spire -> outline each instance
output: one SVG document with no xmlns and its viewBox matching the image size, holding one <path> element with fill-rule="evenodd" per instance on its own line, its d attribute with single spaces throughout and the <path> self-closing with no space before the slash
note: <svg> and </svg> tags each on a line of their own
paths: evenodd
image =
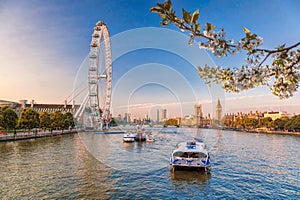
<svg viewBox="0 0 300 200">
<path fill-rule="evenodd" d="M 222 107 L 220 101 L 219 97 L 218 100 L 217 107 Z"/>
</svg>

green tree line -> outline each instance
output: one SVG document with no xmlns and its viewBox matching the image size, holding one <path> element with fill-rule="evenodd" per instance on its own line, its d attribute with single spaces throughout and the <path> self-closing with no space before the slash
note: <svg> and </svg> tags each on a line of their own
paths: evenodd
<svg viewBox="0 0 300 200">
<path fill-rule="evenodd" d="M 26 108 L 21 111 L 20 116 L 10 107 L 4 107 L 0 109 L 0 129 L 5 130 L 6 132 L 10 131 L 14 131 L 17 129 L 22 129 L 26 131 L 31 131 L 35 129 L 39 128 L 43 130 L 62 130 L 70 128 L 74 128 L 75 125 L 73 116 L 70 112 L 64 113 L 60 111 L 56 111 L 51 113 L 43 112 L 39 113 L 34 110 L 30 108 Z"/>
<path fill-rule="evenodd" d="M 300 115 L 296 115 L 291 118 L 285 117 L 279 118 L 275 120 L 271 120 L 273 119 L 269 117 L 259 119 L 246 117 L 244 118 L 239 118 L 233 119 L 233 116 L 225 117 L 224 121 L 224 125 L 228 127 L 243 128 L 251 129 L 260 128 L 266 128 L 283 131 L 285 130 L 292 131 L 300 131 Z"/>
</svg>

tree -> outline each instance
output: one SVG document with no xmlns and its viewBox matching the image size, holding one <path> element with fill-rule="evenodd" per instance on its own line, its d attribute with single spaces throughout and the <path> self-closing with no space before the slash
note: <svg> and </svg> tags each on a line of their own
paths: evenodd
<svg viewBox="0 0 300 200">
<path fill-rule="evenodd" d="M 230 119 L 225 119 L 224 122 L 224 126 L 231 127 L 232 123 L 232 120 Z"/>
<path fill-rule="evenodd" d="M 39 114 L 40 124 L 40 128 L 44 129 L 44 130 L 48 128 L 50 128 L 51 124 L 50 114 L 46 112 L 42 112 Z"/>
<path fill-rule="evenodd" d="M 258 124 L 258 120 L 254 118 L 244 118 L 243 120 L 246 127 L 249 128 L 257 128 Z"/>
<path fill-rule="evenodd" d="M 237 118 L 235 122 L 235 127 L 241 128 L 245 128 L 245 124 L 243 118 Z"/>
<path fill-rule="evenodd" d="M 5 107 L 1 109 L 0 110 L 0 126 L 2 127 L 8 131 L 10 129 L 15 129 L 18 121 L 18 117 L 17 113 L 11 108 L 9 107 Z"/>
<path fill-rule="evenodd" d="M 293 124 L 294 130 L 299 132 L 300 130 L 300 115 L 299 115 L 295 116 L 295 117 L 293 121 Z"/>
<path fill-rule="evenodd" d="M 117 119 L 113 118 L 112 117 L 110 124 L 112 127 L 118 126 L 119 123 Z"/>
<path fill-rule="evenodd" d="M 54 129 L 59 130 L 63 128 L 64 124 L 64 120 L 63 115 L 61 111 L 56 111 L 50 114 L 51 124 L 51 128 Z"/>
<path fill-rule="evenodd" d="M 70 112 L 66 112 L 68 113 L 63 114 L 63 128 L 66 129 L 70 128 L 74 128 L 75 124 L 74 122 L 74 118 L 72 114 Z"/>
<path fill-rule="evenodd" d="M 4 125 L 3 120 L 4 119 L 3 116 L 3 111 L 1 107 L 0 110 L 0 128 L 3 128 Z"/>
<path fill-rule="evenodd" d="M 263 127 L 270 128 L 274 126 L 274 125 L 273 121 L 271 117 L 266 117 L 261 119 L 260 120 L 260 125 Z"/>
<path fill-rule="evenodd" d="M 295 115 L 297 116 L 294 116 L 286 122 L 285 127 L 286 130 L 290 130 L 299 131 L 300 129 L 300 115 Z"/>
<path fill-rule="evenodd" d="M 150 11 L 159 14 L 162 19 L 161 25 L 165 26 L 172 23 L 181 30 L 189 32 L 190 36 L 189 44 L 192 45 L 195 38 L 200 39 L 199 46 L 210 51 L 217 57 L 223 57 L 229 55 L 234 55 L 241 52 L 247 53 L 246 63 L 239 68 L 235 67 L 231 68 L 229 67 L 225 68 L 220 66 L 214 67 L 206 65 L 198 68 L 199 76 L 205 80 L 208 85 L 212 81 L 218 84 L 223 84 L 223 88 L 228 92 L 238 92 L 256 87 L 262 85 L 269 87 L 273 94 L 281 98 L 287 98 L 292 96 L 297 90 L 299 86 L 300 76 L 300 49 L 297 47 L 300 46 L 300 42 L 287 47 L 284 44 L 274 49 L 268 49 L 260 48 L 264 39 L 243 26 L 245 36 L 236 42 L 234 40 L 225 38 L 226 34 L 224 27 L 216 32 L 216 26 L 206 22 L 205 27 L 201 31 L 201 26 L 199 22 L 199 9 L 191 13 L 182 8 L 182 18 L 178 17 L 175 11 L 173 10 L 171 1 L 168 0 L 163 3 L 157 3 L 157 6 L 151 8 Z M 265 64 L 272 57 L 271 65 Z"/>
<path fill-rule="evenodd" d="M 284 129 L 290 131 L 294 129 L 293 124 L 293 123 L 292 119 L 290 119 L 285 123 L 284 128 Z"/>
<path fill-rule="evenodd" d="M 226 115 L 224 118 L 224 125 L 228 127 L 233 127 L 234 125 L 234 116 L 232 115 Z"/>
<path fill-rule="evenodd" d="M 24 128 L 30 130 L 34 128 L 40 127 L 39 126 L 40 122 L 39 113 L 38 113 L 34 110 L 30 108 L 24 108 L 20 114 L 20 116 L 18 122 L 18 127 L 20 128 Z"/>
<path fill-rule="evenodd" d="M 165 125 L 168 126 L 179 126 L 180 125 L 178 120 L 176 119 L 168 119 L 165 121 Z"/>
<path fill-rule="evenodd" d="M 285 125 L 288 120 L 288 118 L 279 118 L 275 120 L 274 123 L 274 128 L 281 130 L 284 130 Z"/>
</svg>

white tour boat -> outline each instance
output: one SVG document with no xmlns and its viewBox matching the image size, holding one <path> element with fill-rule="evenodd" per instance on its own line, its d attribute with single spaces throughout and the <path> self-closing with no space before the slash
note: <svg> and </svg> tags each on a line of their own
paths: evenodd
<svg viewBox="0 0 300 200">
<path fill-rule="evenodd" d="M 135 140 L 136 134 L 135 134 L 130 131 L 126 131 L 126 132 L 123 136 L 123 141 L 126 142 L 134 142 Z"/>
<path fill-rule="evenodd" d="M 173 151 L 170 161 L 170 165 L 172 165 L 173 169 L 185 169 L 192 170 L 203 169 L 207 170 L 210 165 L 210 157 L 209 153 L 206 148 L 205 144 L 203 142 L 195 141 L 187 141 L 189 142 L 184 142 L 177 145 L 177 149 Z"/>
</svg>

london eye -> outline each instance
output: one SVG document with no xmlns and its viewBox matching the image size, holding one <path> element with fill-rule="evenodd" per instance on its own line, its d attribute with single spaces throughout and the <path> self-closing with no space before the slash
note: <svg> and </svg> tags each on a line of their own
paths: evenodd
<svg viewBox="0 0 300 200">
<path fill-rule="evenodd" d="M 89 121 L 83 126 L 89 127 L 95 130 L 102 130 L 108 127 L 110 121 L 111 109 L 112 80 L 112 57 L 109 32 L 106 25 L 104 22 L 98 21 L 95 26 L 92 35 L 90 46 L 89 58 L 88 71 L 88 93 L 82 103 L 80 107 L 77 111 L 75 115 L 76 118 L 87 118 L 82 121 Z M 87 116 L 87 111 L 88 109 L 88 118 Z"/>
<path fill-rule="evenodd" d="M 94 33 L 93 31 L 90 47 L 89 61 L 88 78 L 89 103 L 91 111 L 92 125 L 95 129 L 102 129 L 105 124 L 108 124 L 110 117 L 111 94 L 112 92 L 112 58 L 111 53 L 110 38 L 106 23 L 99 21 L 94 28 Z M 103 51 L 104 56 L 101 58 L 101 51 Z M 104 69 L 100 67 L 102 63 L 104 65 Z M 103 45 L 103 48 L 100 46 Z"/>
</svg>

